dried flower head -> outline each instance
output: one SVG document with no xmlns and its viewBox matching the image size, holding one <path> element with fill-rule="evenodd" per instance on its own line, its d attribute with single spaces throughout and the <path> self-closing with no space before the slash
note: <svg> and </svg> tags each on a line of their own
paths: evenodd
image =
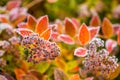
<svg viewBox="0 0 120 80">
<path fill-rule="evenodd" d="M 0 76 L 0 80 L 8 80 L 5 76 L 1 75 Z"/>
<path fill-rule="evenodd" d="M 115 71 L 115 70 L 118 66 L 117 61 L 118 61 L 116 57 L 114 56 L 109 56 L 109 52 L 105 49 L 99 49 L 97 48 L 104 47 L 104 41 L 100 39 L 97 39 L 97 38 L 93 40 L 87 45 L 88 53 L 88 54 L 84 61 L 83 60 L 84 67 L 88 72 L 94 74 L 95 76 L 98 72 L 99 74 L 99 75 L 104 77 L 106 77 L 104 78 L 109 77 L 109 75 L 110 73 Z"/>
<path fill-rule="evenodd" d="M 9 38 L 9 40 L 13 46 L 14 45 L 20 44 L 20 40 L 21 41 L 19 37 L 12 36 L 14 37 Z"/>
<path fill-rule="evenodd" d="M 60 49 L 58 47 L 54 42 L 50 42 L 41 38 L 40 38 L 38 34 L 32 33 L 34 34 L 32 34 L 29 36 L 27 36 L 23 37 L 22 44 L 24 46 L 26 46 L 24 47 L 30 51 L 30 54 L 28 58 L 28 61 L 31 62 L 37 63 L 41 61 L 52 60 L 56 58 L 60 53 Z"/>
</svg>

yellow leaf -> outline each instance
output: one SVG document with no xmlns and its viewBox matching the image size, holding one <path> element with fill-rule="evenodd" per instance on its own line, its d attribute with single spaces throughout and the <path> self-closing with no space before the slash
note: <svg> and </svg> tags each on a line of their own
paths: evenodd
<svg viewBox="0 0 120 80">
<path fill-rule="evenodd" d="M 119 65 L 116 70 L 112 73 L 111 73 L 109 78 L 110 80 L 114 80 L 120 73 L 120 62 L 118 63 Z"/>
</svg>

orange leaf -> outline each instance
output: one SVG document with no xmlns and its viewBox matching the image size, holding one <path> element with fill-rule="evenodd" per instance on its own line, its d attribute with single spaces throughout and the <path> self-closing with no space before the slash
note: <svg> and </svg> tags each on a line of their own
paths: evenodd
<svg viewBox="0 0 120 80">
<path fill-rule="evenodd" d="M 49 28 L 47 29 L 39 36 L 45 39 L 46 40 L 48 40 L 50 38 L 52 30 L 50 29 L 52 28 Z"/>
<path fill-rule="evenodd" d="M 29 21 L 27 21 L 28 27 L 29 29 L 34 30 L 35 30 L 36 20 L 32 15 L 29 15 L 27 20 Z"/>
<path fill-rule="evenodd" d="M 75 74 L 71 76 L 69 80 L 81 80 L 79 76 L 79 74 Z"/>
<path fill-rule="evenodd" d="M 88 43 L 90 39 L 90 33 L 86 25 L 83 23 L 80 28 L 79 33 L 79 40 L 81 45 L 84 45 Z"/>
<path fill-rule="evenodd" d="M 95 27 L 100 26 L 101 25 L 101 21 L 98 15 L 96 14 L 95 16 L 94 14 L 90 22 L 90 26 Z"/>
<path fill-rule="evenodd" d="M 57 58 L 55 60 L 56 64 L 59 68 L 64 69 L 66 68 L 66 64 L 64 60 Z"/>
<path fill-rule="evenodd" d="M 106 18 L 104 18 L 102 26 L 102 31 L 105 38 L 109 38 L 112 37 L 113 33 L 113 28 L 111 22 Z"/>
<path fill-rule="evenodd" d="M 23 71 L 24 69 L 24 72 L 27 72 L 29 68 L 29 63 L 26 61 L 22 61 L 20 67 Z"/>
<path fill-rule="evenodd" d="M 117 41 L 120 46 L 120 29 L 118 32 L 118 36 L 117 39 L 118 37 Z"/>
<path fill-rule="evenodd" d="M 39 19 L 35 28 L 35 33 L 36 31 L 39 35 L 40 34 L 45 31 L 48 27 L 48 16 L 44 16 Z"/>
<path fill-rule="evenodd" d="M 22 77 L 22 75 L 25 75 L 25 73 L 22 69 L 16 68 L 14 70 L 17 80 L 23 80 Z"/>
<path fill-rule="evenodd" d="M 75 25 L 73 21 L 72 23 L 72 20 L 68 18 L 66 18 L 65 21 L 65 32 L 72 37 L 74 37 L 76 33 L 76 25 Z"/>
<path fill-rule="evenodd" d="M 0 22 L 5 23 L 9 23 L 8 19 L 4 16 L 0 16 Z"/>
</svg>

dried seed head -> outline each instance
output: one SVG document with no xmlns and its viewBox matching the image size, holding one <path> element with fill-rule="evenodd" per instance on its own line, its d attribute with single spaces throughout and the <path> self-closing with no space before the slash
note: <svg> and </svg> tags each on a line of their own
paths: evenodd
<svg viewBox="0 0 120 80">
<path fill-rule="evenodd" d="M 60 50 L 57 45 L 53 42 L 50 42 L 41 38 L 40 38 L 38 34 L 32 34 L 29 36 L 24 37 L 21 44 L 30 51 L 30 54 L 28 58 L 28 61 L 32 62 L 37 63 L 41 61 L 53 60 L 54 59 L 60 54 Z"/>
</svg>

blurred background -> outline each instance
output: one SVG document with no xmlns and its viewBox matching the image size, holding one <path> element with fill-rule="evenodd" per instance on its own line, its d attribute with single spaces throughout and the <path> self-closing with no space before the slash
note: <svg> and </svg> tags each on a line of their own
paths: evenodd
<svg viewBox="0 0 120 80">
<path fill-rule="evenodd" d="M 21 12 L 19 12 L 19 9 L 17 9 L 15 14 L 14 13 L 15 11 L 8 10 L 4 10 L 5 9 L 1 7 L 6 7 L 7 2 L 12 1 L 10 0 L 0 0 L 0 14 L 10 14 L 7 16 L 11 19 L 8 20 L 10 25 L 15 26 L 14 28 L 18 27 L 18 23 L 21 22 L 25 22 L 27 21 L 26 17 L 25 17 L 27 13 L 31 14 L 33 16 L 37 19 L 44 15 L 48 15 L 49 19 L 49 22 L 54 23 L 57 19 L 61 19 L 59 20 L 64 21 L 66 17 L 69 17 L 71 19 L 75 18 L 80 24 L 84 23 L 88 26 L 91 19 L 94 14 L 98 14 L 102 22 L 104 21 L 102 20 L 106 17 L 109 19 L 112 24 L 120 24 L 120 0 L 20 0 L 23 3 L 19 6 L 23 8 L 21 9 L 20 7 Z M 70 75 L 76 73 L 78 70 L 78 66 L 81 66 L 82 62 L 83 59 L 81 57 L 80 59 L 74 56 L 73 55 L 74 49 L 80 45 L 69 45 L 62 43 L 58 43 L 62 50 L 61 51 L 62 55 L 60 59 L 59 58 L 57 62 L 53 62 L 53 64 L 43 63 L 36 65 L 36 67 L 33 66 L 35 65 L 32 65 L 33 69 L 35 68 L 37 73 L 37 71 L 40 72 L 39 75 L 46 77 L 46 74 L 48 74 L 48 78 L 50 78 L 46 80 L 53 80 L 53 71 L 57 64 L 56 63 L 60 64 L 60 67 L 65 71 L 66 68 L 66 73 L 69 73 Z M 8 60 L 10 63 L 10 64 L 8 63 L 8 66 L 2 69 L 0 66 L 0 71 L 5 69 L 9 69 L 5 71 L 7 72 L 9 72 L 11 71 L 12 76 L 15 77 L 14 71 L 14 67 L 18 67 L 21 66 L 21 62 L 18 60 L 20 59 L 16 59 L 16 62 L 18 61 L 19 63 L 13 63 L 11 55 L 13 56 L 13 54 L 10 55 L 9 54 L 7 58 L 5 55 L 5 59 L 9 58 L 8 59 Z M 118 68 L 114 74 L 113 76 L 115 76 L 114 79 L 116 80 L 120 80 L 120 68 Z M 118 58 L 118 62 L 120 62 L 120 54 L 117 54 L 118 53 L 120 53 L 120 47 L 118 44 L 117 49 L 118 51 L 116 56 Z M 4 40 L 4 31 L 2 35 L 2 32 L 0 38 L 2 40 Z M 23 62 L 22 68 L 24 68 L 24 65 L 31 65 L 26 62 L 25 63 Z M 28 55 L 28 52 L 23 50 L 23 52 L 25 56 Z M 24 14 L 23 18 L 22 20 L 21 18 L 19 22 L 19 17 L 20 19 L 23 12 Z M 63 73 L 61 71 L 60 77 L 64 77 Z M 116 34 L 113 40 L 115 40 L 117 39 L 117 35 Z M 34 75 L 39 74 L 32 71 L 31 71 Z M 17 16 L 18 18 L 17 20 L 16 16 L 17 14 L 20 15 L 20 16 Z M 67 67 L 63 68 L 64 64 L 66 66 L 67 64 Z M 30 73 L 29 78 L 31 78 L 31 74 Z M 59 73 L 59 69 L 54 71 L 58 71 Z M 6 20 L 4 21 L 7 23 L 8 23 Z M 116 27 L 119 27 L 120 29 L 120 25 Z M 10 37 L 12 36 L 8 36 L 6 37 Z M 32 69 L 31 66 L 30 67 L 30 69 Z M 15 20 L 14 17 L 14 15 L 15 16 Z M 114 50 L 113 53 L 115 53 Z M 39 80 L 38 79 L 34 79 L 37 80 Z M 22 13 L 20 14 L 17 13 Z M 61 27 L 60 29 L 62 30 Z M 19 56 L 22 57 L 24 56 Z M 44 64 L 45 66 L 42 65 Z M 47 79 L 42 79 L 45 80 Z M 10 6 L 9 4 L 8 6 Z M 17 75 L 19 75 L 18 73 Z M 38 78 L 40 79 L 42 78 Z M 29 80 L 28 78 L 27 80 Z M 56 78 L 55 80 L 57 80 Z M 98 80 L 97 78 L 96 80 Z M 100 80 L 102 80 L 101 78 Z M 112 78 L 111 80 L 113 80 Z M 26 9 L 23 9 L 24 8 Z M 3 13 L 2 11 L 3 10 Z M 9 16 L 10 15 L 12 16 Z M 101 31 L 100 32 L 101 34 Z M 26 71 L 27 73 L 27 70 Z"/>
<path fill-rule="evenodd" d="M 120 0 L 22 0 L 22 5 L 20 6 L 28 8 L 28 13 L 29 13 L 36 17 L 37 18 L 41 16 L 46 14 L 48 15 L 51 22 L 56 20 L 58 18 L 63 20 L 66 16 L 71 18 L 74 17 L 79 19 L 81 23 L 84 22 L 87 24 L 88 24 L 88 23 L 91 18 L 93 14 L 98 13 L 101 19 L 101 20 L 105 17 L 109 18 L 112 23 L 119 23 L 120 19 Z M 0 3 L 1 6 L 3 6 L 9 1 L 11 0 L 1 0 Z"/>
</svg>

